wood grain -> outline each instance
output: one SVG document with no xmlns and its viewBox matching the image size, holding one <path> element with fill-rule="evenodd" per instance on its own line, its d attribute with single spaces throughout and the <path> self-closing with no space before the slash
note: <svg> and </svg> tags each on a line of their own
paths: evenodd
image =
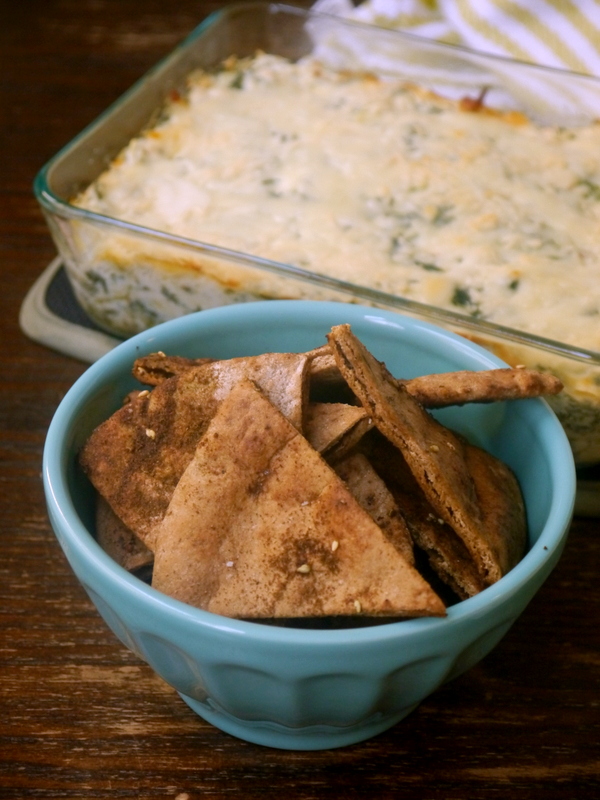
<svg viewBox="0 0 600 800">
<path fill-rule="evenodd" d="M 31 189 L 34 175 L 44 162 L 221 3 L 202 0 L 31 0 L 0 4 L 1 167 L 0 200 L 0 360 L 0 798 L 178 798 L 288 798 L 294 800 L 371 797 L 431 800 L 520 799 L 568 800 L 591 795 L 600 787 L 600 532 L 597 520 L 576 519 L 562 560 L 550 579 L 497 649 L 469 673 L 440 689 L 399 725 L 369 742 L 338 750 L 312 753 L 276 751 L 236 740 L 197 718 L 170 689 L 111 635 L 72 574 L 47 522 L 40 477 L 42 448 L 48 424 L 57 405 L 85 365 L 29 341 L 19 330 L 18 311 L 26 292 L 54 254 L 54 248 Z"/>
</svg>

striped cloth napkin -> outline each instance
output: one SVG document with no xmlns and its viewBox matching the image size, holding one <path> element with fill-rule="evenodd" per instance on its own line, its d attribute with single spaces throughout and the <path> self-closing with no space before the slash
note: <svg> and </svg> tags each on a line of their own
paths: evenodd
<svg viewBox="0 0 600 800">
<path fill-rule="evenodd" d="M 497 55 L 586 74 L 600 76 L 600 0 L 367 0 L 355 8 L 351 0 L 317 0 L 313 9 L 389 28 L 407 30 L 417 35 Z"/>
</svg>

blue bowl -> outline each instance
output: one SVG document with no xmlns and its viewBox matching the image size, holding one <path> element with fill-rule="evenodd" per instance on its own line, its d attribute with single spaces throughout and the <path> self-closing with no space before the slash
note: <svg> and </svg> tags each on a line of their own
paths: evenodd
<svg viewBox="0 0 600 800">
<path fill-rule="evenodd" d="M 124 342 L 91 366 L 64 397 L 49 428 L 44 455 L 44 483 L 51 525 L 76 575 L 116 637 L 161 675 L 203 719 L 242 739 L 273 747 L 305 750 L 338 747 L 366 739 L 396 724 L 440 685 L 469 669 L 493 649 L 531 600 L 558 561 L 569 527 L 575 496 L 575 473 L 571 449 L 558 421 L 543 399 L 445 409 L 436 416 L 508 463 L 518 475 L 524 494 L 529 526 L 529 550 L 512 572 L 478 595 L 450 607 L 446 618 L 417 619 L 352 629 L 326 630 L 291 629 L 228 619 L 189 606 L 165 596 L 122 569 L 94 541 L 94 492 L 77 465 L 77 453 L 93 428 L 119 407 L 125 394 L 136 386 L 130 371 L 135 357 L 160 350 L 173 354 L 223 358 L 272 351 L 303 351 L 321 345 L 331 325 L 347 322 L 367 347 L 399 377 L 461 369 L 481 370 L 504 365 L 481 347 L 435 326 L 393 313 L 347 304 L 294 301 L 271 301 L 224 307 L 190 315 L 157 326 Z"/>
</svg>

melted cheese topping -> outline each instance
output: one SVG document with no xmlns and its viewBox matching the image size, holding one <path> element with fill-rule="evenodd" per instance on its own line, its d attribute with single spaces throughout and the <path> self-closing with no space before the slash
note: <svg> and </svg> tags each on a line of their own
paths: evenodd
<svg viewBox="0 0 600 800">
<path fill-rule="evenodd" d="M 600 282 L 598 278 L 598 223 L 600 219 L 600 126 L 571 130 L 535 127 L 520 117 L 462 111 L 459 105 L 391 81 L 335 73 L 308 59 L 295 65 L 275 56 L 262 55 L 213 75 L 193 74 L 185 100 L 172 102 L 162 123 L 132 141 L 108 170 L 75 203 L 106 215 L 300 267 L 587 348 L 600 350 Z"/>
</svg>

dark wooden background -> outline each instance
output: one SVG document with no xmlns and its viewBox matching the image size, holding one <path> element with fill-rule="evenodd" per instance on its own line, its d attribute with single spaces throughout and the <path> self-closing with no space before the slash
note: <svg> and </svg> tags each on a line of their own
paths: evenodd
<svg viewBox="0 0 600 800">
<path fill-rule="evenodd" d="M 122 647 L 108 631 L 72 575 L 50 529 L 45 511 L 40 474 L 43 440 L 55 407 L 85 365 L 31 342 L 19 331 L 18 310 L 27 290 L 54 255 L 53 245 L 32 193 L 32 179 L 43 163 L 220 3 L 193 0 L 0 0 L 0 270 L 0 798 L 179 798 L 343 798 L 418 798 L 422 800 L 532 799 L 557 800 L 592 796 L 600 787 L 600 526 L 596 520 L 575 519 L 563 561 L 500 646 L 475 669 L 438 691 L 394 729 L 366 743 L 339 750 L 310 753 L 271 750 L 239 741 L 203 722 L 139 660 Z"/>
</svg>

